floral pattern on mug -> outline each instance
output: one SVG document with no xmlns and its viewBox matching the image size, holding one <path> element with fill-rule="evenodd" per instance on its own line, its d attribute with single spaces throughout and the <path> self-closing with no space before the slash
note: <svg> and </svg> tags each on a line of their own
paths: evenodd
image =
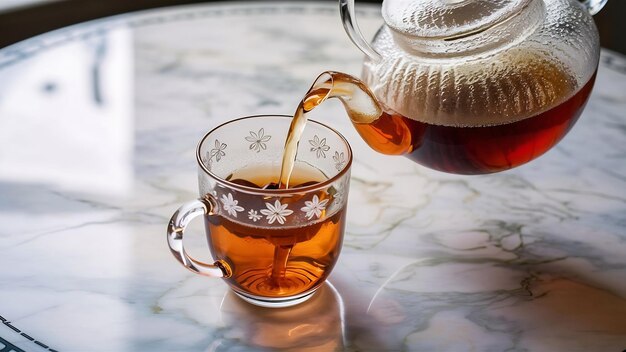
<svg viewBox="0 0 626 352">
<path fill-rule="evenodd" d="M 237 212 L 241 212 L 245 209 L 244 208 L 238 205 L 238 200 L 233 199 L 232 193 L 228 193 L 228 195 L 222 195 L 221 199 L 220 199 L 223 204 L 223 209 L 227 211 L 229 215 L 234 216 L 232 217 L 237 217 Z"/>
<path fill-rule="evenodd" d="M 333 157 L 333 159 L 335 163 L 335 167 L 339 172 L 343 168 L 346 162 L 344 152 L 338 153 L 340 152 L 335 151 L 335 153 Z"/>
<path fill-rule="evenodd" d="M 326 138 L 324 138 L 320 140 L 318 136 L 314 134 L 314 138 L 308 141 L 312 147 L 310 149 L 311 152 L 315 152 L 317 157 L 318 158 L 322 157 L 326 158 L 326 156 L 325 152 L 329 151 L 330 150 L 330 146 L 326 145 Z"/>
<path fill-rule="evenodd" d="M 330 199 L 325 199 L 321 201 L 317 195 L 314 195 L 311 201 L 305 201 L 305 207 L 302 207 L 301 210 L 306 213 L 306 217 L 310 220 L 315 216 L 319 219 L 322 213 L 322 211 L 326 209 L 326 205 Z"/>
<path fill-rule="evenodd" d="M 258 132 L 249 131 L 250 136 L 246 137 L 245 136 L 245 140 L 251 143 L 249 147 L 250 150 L 255 150 L 258 154 L 262 150 L 268 149 L 266 143 L 271 139 L 271 135 L 265 135 L 264 128 L 260 128 Z"/>
<path fill-rule="evenodd" d="M 207 154 L 207 158 L 209 161 L 214 157 L 217 162 L 219 162 L 223 156 L 224 157 L 226 155 L 224 151 L 227 147 L 227 143 L 220 143 L 220 141 L 216 139 L 215 142 L 215 148 L 211 149 Z"/>
<path fill-rule="evenodd" d="M 276 220 L 280 224 L 284 224 L 287 216 L 291 215 L 294 211 L 287 209 L 288 204 L 281 204 L 280 200 L 275 200 L 273 205 L 269 203 L 265 203 L 267 209 L 260 210 L 261 214 L 265 215 L 267 220 L 269 224 L 273 224 Z"/>
<path fill-rule="evenodd" d="M 263 216 L 259 215 L 257 211 L 252 209 L 248 212 L 248 218 L 254 222 L 255 222 L 261 219 L 262 217 Z"/>
<path fill-rule="evenodd" d="M 332 204 L 335 206 L 340 206 L 344 203 L 348 186 L 346 181 L 343 181 L 337 184 L 330 188 L 334 190 L 328 194 L 332 194 L 332 200 L 333 198 Z"/>
<path fill-rule="evenodd" d="M 318 219 L 322 218 L 322 213 L 326 210 L 331 200 L 333 205 L 339 205 L 343 202 L 344 190 L 331 187 L 327 199 L 322 199 L 317 195 L 313 195 L 312 199 L 308 201 L 304 201 L 305 206 L 300 208 L 308 220 L 313 220 L 314 217 Z M 279 200 L 275 200 L 274 203 L 265 203 L 266 209 L 257 210 L 253 209 L 249 209 L 247 213 L 247 218 L 253 222 L 260 221 L 265 215 L 268 224 L 273 224 L 275 221 L 282 225 L 286 222 L 288 216 L 295 212 L 287 208 L 289 204 L 282 204 Z M 231 216 L 236 218 L 238 213 L 245 211 L 244 207 L 240 206 L 238 200 L 234 198 L 230 192 L 226 194 L 222 194 L 220 200 L 223 205 L 223 209 Z M 217 197 L 214 190 L 213 194 Z"/>
</svg>

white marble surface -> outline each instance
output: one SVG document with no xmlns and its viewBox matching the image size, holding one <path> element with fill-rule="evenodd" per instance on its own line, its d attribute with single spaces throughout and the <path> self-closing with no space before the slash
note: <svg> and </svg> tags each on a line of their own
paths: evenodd
<svg viewBox="0 0 626 352">
<path fill-rule="evenodd" d="M 422 168 L 407 159 L 377 155 L 361 141 L 337 102 L 329 102 L 313 116 L 339 129 L 352 143 L 355 155 L 345 246 L 329 285 L 310 303 L 288 310 L 269 311 L 248 306 L 230 294 L 223 282 L 193 275 L 176 262 L 165 245 L 165 227 L 170 215 L 181 203 L 197 196 L 194 148 L 201 135 L 220 122 L 249 114 L 290 113 L 315 76 L 326 68 L 359 74 L 361 56 L 344 35 L 335 3 L 255 3 L 190 6 L 127 15 L 71 27 L 0 50 L 0 317 L 0 337 L 25 351 L 240 351 L 281 349 L 299 351 L 351 350 L 360 351 L 617 351 L 626 350 L 626 58 L 604 51 L 594 92 L 578 125 L 557 147 L 533 163 L 501 174 L 473 177 L 448 175 Z M 361 28 L 370 37 L 382 22 L 375 7 L 361 6 Z M 196 224 L 188 242 L 193 255 L 209 259 L 201 224 Z"/>
</svg>

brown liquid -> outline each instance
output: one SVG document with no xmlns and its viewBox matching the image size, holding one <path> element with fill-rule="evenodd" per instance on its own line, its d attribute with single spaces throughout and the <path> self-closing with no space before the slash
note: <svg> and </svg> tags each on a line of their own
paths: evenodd
<svg viewBox="0 0 626 352">
<path fill-rule="evenodd" d="M 329 93 L 329 89 L 319 89 L 315 90 L 311 89 L 299 104 L 297 108 L 287 134 L 282 161 L 278 188 L 284 189 L 289 188 L 292 174 L 295 164 L 298 145 L 307 120 L 306 113 L 312 110 L 324 101 Z"/>
<path fill-rule="evenodd" d="M 429 119 L 417 117 L 410 118 L 389 111 L 383 112 L 376 118 L 365 116 L 358 111 L 359 106 L 353 109 L 351 99 L 354 91 L 367 90 L 363 83 L 347 75 L 336 72 L 328 72 L 329 80 L 325 82 L 316 81 L 299 106 L 294 118 L 287 146 L 297 146 L 297 141 L 306 121 L 306 113 L 329 97 L 336 97 L 342 100 L 353 123 L 362 138 L 376 151 L 390 155 L 403 155 L 424 166 L 441 171 L 458 174 L 484 174 L 502 171 L 521 165 L 538 157 L 550 149 L 564 137 L 578 119 L 590 95 L 595 79 L 595 75 L 574 95 L 550 109 L 537 115 L 501 125 L 475 126 L 447 126 L 421 122 Z M 555 80 L 554 87 L 572 82 L 563 75 L 547 75 Z M 283 170 L 293 159 L 293 155 L 284 155 Z M 564 87 L 560 87 L 560 92 L 569 91 Z"/>
<path fill-rule="evenodd" d="M 205 222 L 207 229 L 209 246 L 215 259 L 225 261 L 233 274 L 227 280 L 234 289 L 264 297 L 283 297 L 296 295 L 317 287 L 326 279 L 338 257 L 342 241 L 342 235 L 345 225 L 345 207 L 330 216 L 323 213 L 318 221 L 311 220 L 303 226 L 254 226 L 219 215 L 205 216 Z M 276 188 L 279 171 L 266 168 L 249 168 L 235 172 L 229 179 L 231 182 L 255 188 Z M 319 170 L 297 164 L 291 176 L 292 189 L 325 181 L 326 177 Z M 241 192 L 236 195 L 240 205 L 247 209 L 265 209 L 265 203 L 273 200 L 256 196 L 247 196 Z M 315 193 L 309 192 L 304 195 L 296 195 L 289 198 L 281 197 L 281 204 L 289 204 L 287 208 L 298 212 Z M 321 191 L 316 194 L 320 200 L 328 199 L 329 195 Z"/>
<path fill-rule="evenodd" d="M 367 124 L 354 124 L 360 134 L 374 150 L 387 154 L 402 154 L 422 165 L 441 171 L 458 174 L 482 174 L 503 171 L 526 163 L 538 157 L 556 145 L 567 133 L 578 119 L 590 95 L 595 79 L 595 75 L 573 96 L 555 107 L 532 117 L 511 123 L 502 125 L 475 127 L 459 127 L 435 125 L 417 121 L 398 114 L 383 113 L 382 117 L 373 123 Z"/>
</svg>

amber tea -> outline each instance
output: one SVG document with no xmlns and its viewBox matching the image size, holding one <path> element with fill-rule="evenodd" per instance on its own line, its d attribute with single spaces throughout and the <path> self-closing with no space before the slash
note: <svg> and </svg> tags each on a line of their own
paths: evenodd
<svg viewBox="0 0 626 352">
<path fill-rule="evenodd" d="M 422 165 L 444 172 L 460 174 L 481 174 L 503 171 L 526 163 L 542 155 L 558 143 L 577 121 L 591 92 L 595 78 L 595 74 L 583 88 L 559 104 L 546 111 L 531 117 L 503 124 L 470 126 L 449 126 L 432 123 L 425 117 L 421 120 L 409 118 L 396 113 L 383 112 L 382 116 L 372 123 L 355 123 L 354 125 L 360 134 L 374 150 L 387 154 L 403 154 Z"/>
<path fill-rule="evenodd" d="M 577 121 L 590 95 L 595 79 L 595 74 L 577 91 L 577 80 L 560 68 L 546 63 L 521 70 L 513 77 L 507 77 L 499 83 L 499 89 L 479 89 L 474 86 L 457 87 L 439 82 L 442 91 L 428 95 L 409 89 L 403 89 L 404 95 L 395 97 L 402 105 L 411 107 L 421 112 L 413 116 L 404 116 L 379 103 L 363 81 L 344 73 L 328 71 L 319 76 L 302 100 L 295 113 L 286 147 L 287 151 L 298 145 L 298 134 L 304 129 L 307 113 L 329 98 L 337 98 L 342 101 L 353 124 L 363 139 L 376 151 L 390 155 L 403 155 L 420 164 L 436 170 L 458 174 L 482 174 L 502 171 L 516 167 L 537 158 L 557 144 Z M 288 176 L 289 165 L 295 157 L 287 152 L 282 166 Z M 444 93 L 456 99 L 440 99 Z M 520 93 L 519 86 L 529 88 Z"/>
<path fill-rule="evenodd" d="M 341 234 L 345 226 L 345 205 L 332 214 L 326 214 L 326 206 L 332 199 L 326 192 L 316 192 L 313 196 L 315 204 L 311 203 L 311 195 L 282 198 L 280 202 L 286 214 L 290 211 L 298 211 L 307 216 L 306 210 L 309 209 L 311 218 L 316 218 L 316 209 L 320 212 L 318 220 L 299 226 L 265 226 L 261 224 L 257 226 L 237 221 L 231 217 L 216 215 L 206 215 L 205 220 L 207 237 L 214 258 L 226 262 L 232 272 L 227 280 L 235 290 L 239 289 L 263 297 L 276 297 L 293 295 L 314 288 L 323 282 L 331 271 L 338 256 L 342 241 Z M 259 189 L 277 188 L 279 169 L 261 165 L 236 171 L 226 179 L 236 184 Z M 317 184 L 328 179 L 321 171 L 305 164 L 296 164 L 291 176 L 290 189 L 296 189 Z M 247 209 L 260 209 L 247 215 L 265 218 L 276 216 L 275 223 L 280 222 L 280 211 L 272 213 L 271 208 L 277 209 L 273 201 L 238 193 L 238 204 Z M 218 191 L 218 198 L 225 196 Z"/>
</svg>

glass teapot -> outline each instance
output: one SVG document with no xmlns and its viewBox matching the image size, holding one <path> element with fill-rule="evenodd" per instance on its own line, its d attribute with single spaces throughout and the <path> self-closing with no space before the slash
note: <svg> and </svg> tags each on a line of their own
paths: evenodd
<svg viewBox="0 0 626 352">
<path fill-rule="evenodd" d="M 422 165 L 441 171 L 460 174 L 482 174 L 506 170 L 534 159 L 553 147 L 572 127 L 582 111 L 593 86 L 600 55 L 599 36 L 591 16 L 601 9 L 606 0 L 580 2 L 569 0 L 383 0 L 382 12 L 385 23 L 375 36 L 371 45 L 364 40 L 356 23 L 353 0 L 340 0 L 340 12 L 347 35 L 365 55 L 361 80 L 339 72 L 325 72 L 316 80 L 307 96 L 317 104 L 329 97 L 339 98 L 343 103 L 355 127 L 366 142 L 374 149 L 385 154 L 404 155 Z"/>
</svg>

